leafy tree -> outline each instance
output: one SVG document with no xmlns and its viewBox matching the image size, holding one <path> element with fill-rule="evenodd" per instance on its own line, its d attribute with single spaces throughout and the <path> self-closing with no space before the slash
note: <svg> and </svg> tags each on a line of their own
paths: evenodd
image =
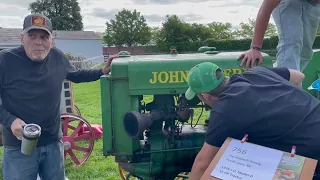
<svg viewBox="0 0 320 180">
<path fill-rule="evenodd" d="M 53 25 L 53 29 L 56 30 L 65 30 L 72 31 L 83 30 L 83 27 L 81 11 L 79 4 L 76 0 L 36 0 L 36 2 L 33 2 L 29 4 L 29 10 L 31 10 L 31 13 L 39 13 L 44 15 L 51 19 Z"/>
<path fill-rule="evenodd" d="M 154 42 L 156 42 L 159 37 L 160 37 L 160 31 L 161 33 L 160 29 L 161 31 L 160 27 L 151 27 L 150 32 L 151 30 L 151 39 L 150 40 Z"/>
<path fill-rule="evenodd" d="M 190 24 L 188 27 L 190 39 L 193 41 L 204 41 L 209 38 L 212 37 L 212 33 L 211 29 L 207 26 L 203 25 L 204 24 L 192 23 L 194 24 Z"/>
<path fill-rule="evenodd" d="M 104 34 L 105 34 L 103 38 L 105 43 L 109 45 L 122 45 L 127 44 L 125 45 L 131 46 L 135 44 L 147 44 L 151 39 L 151 30 L 149 26 L 147 25 L 146 20 L 140 13 L 140 12 L 135 11 L 137 10 L 132 11 L 125 9 L 124 9 L 120 11 L 115 15 L 115 19 L 111 19 L 110 22 L 106 22 L 106 29 Z"/>
<path fill-rule="evenodd" d="M 232 30 L 231 31 L 232 24 L 230 23 L 213 22 L 209 24 L 208 23 L 209 28 L 211 31 L 211 38 L 215 39 L 216 40 L 228 39 L 232 39 L 234 34 Z"/>
<path fill-rule="evenodd" d="M 194 23 L 190 24 L 183 21 L 176 15 L 166 15 L 166 19 L 162 25 L 157 42 L 158 49 L 169 52 L 169 48 L 175 48 L 179 51 L 193 51 L 197 50 L 206 39 L 211 37 L 211 30 L 207 26 L 200 24 Z"/>
<path fill-rule="evenodd" d="M 236 31 L 236 35 L 243 38 L 252 38 L 253 36 L 254 28 L 255 24 L 255 20 L 250 18 L 248 23 L 241 22 L 240 25 L 240 29 Z M 276 36 L 277 34 L 276 26 L 274 24 L 270 23 L 269 23 L 267 29 L 265 33 L 265 37 L 269 37 Z"/>
<path fill-rule="evenodd" d="M 177 15 L 173 15 L 171 16 L 167 15 L 166 18 L 167 18 L 163 24 L 160 35 L 161 37 L 161 41 L 166 42 L 169 47 L 174 47 L 180 50 L 178 46 L 188 41 L 189 41 L 188 28 L 188 24 L 187 24 L 181 20 L 179 18 Z"/>
</svg>

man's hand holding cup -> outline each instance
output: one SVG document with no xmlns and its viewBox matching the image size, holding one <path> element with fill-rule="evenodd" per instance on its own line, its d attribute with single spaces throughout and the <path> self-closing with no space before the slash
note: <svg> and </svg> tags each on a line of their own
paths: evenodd
<svg viewBox="0 0 320 180">
<path fill-rule="evenodd" d="M 24 121 L 19 118 L 15 119 L 11 125 L 11 130 L 14 135 L 15 135 L 20 141 L 22 137 L 23 127 L 27 124 Z"/>
</svg>

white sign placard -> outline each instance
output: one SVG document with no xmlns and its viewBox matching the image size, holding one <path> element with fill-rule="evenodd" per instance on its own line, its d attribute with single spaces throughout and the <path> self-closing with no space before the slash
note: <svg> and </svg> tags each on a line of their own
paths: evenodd
<svg viewBox="0 0 320 180">
<path fill-rule="evenodd" d="M 215 168 L 212 172 L 211 176 L 221 179 L 236 180 L 272 180 L 273 176 L 274 176 L 280 161 L 284 152 L 273 149 L 267 148 L 260 146 L 248 143 L 241 143 L 241 141 L 232 139 L 228 147 L 220 159 Z"/>
</svg>

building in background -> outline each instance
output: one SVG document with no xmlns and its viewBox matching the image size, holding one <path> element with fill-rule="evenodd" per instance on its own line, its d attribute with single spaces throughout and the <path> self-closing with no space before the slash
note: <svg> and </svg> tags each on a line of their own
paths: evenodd
<svg viewBox="0 0 320 180">
<path fill-rule="evenodd" d="M 102 39 L 101 35 L 95 32 L 91 31 L 53 31 L 53 35 L 55 36 L 55 46 L 61 50 L 65 53 L 70 53 L 74 56 L 78 57 L 80 56 L 86 58 L 85 62 L 86 61 L 89 66 L 93 66 L 104 62 L 103 50 Z M 16 28 L 0 28 L 0 50 L 15 47 L 20 46 L 20 37 L 22 29 Z"/>
</svg>

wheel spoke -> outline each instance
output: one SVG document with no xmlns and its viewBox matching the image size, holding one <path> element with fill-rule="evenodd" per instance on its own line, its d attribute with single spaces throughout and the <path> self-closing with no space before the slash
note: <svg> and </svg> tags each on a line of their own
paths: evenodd
<svg viewBox="0 0 320 180">
<path fill-rule="evenodd" d="M 90 150 L 90 148 L 82 147 L 75 145 L 73 148 L 76 150 L 84 152 L 89 152 Z"/>
<path fill-rule="evenodd" d="M 81 128 L 83 128 L 84 121 L 83 123 L 83 121 L 79 121 L 78 127 L 75 129 L 71 136 L 71 137 L 75 138 L 75 137 L 78 133 Z"/>
<path fill-rule="evenodd" d="M 74 161 L 75 164 L 78 165 L 80 164 L 80 162 L 72 150 L 69 150 L 68 153 L 73 161 Z"/>
<path fill-rule="evenodd" d="M 68 135 L 68 131 L 69 117 L 65 117 L 67 118 L 64 118 L 63 123 L 63 136 L 67 136 Z"/>
<path fill-rule="evenodd" d="M 75 137 L 74 138 L 75 143 L 76 142 L 84 140 L 88 140 L 93 137 L 89 134 L 82 134 L 82 135 Z"/>
<path fill-rule="evenodd" d="M 76 128 L 74 126 L 68 125 L 68 129 L 70 129 L 75 130 Z"/>
</svg>

